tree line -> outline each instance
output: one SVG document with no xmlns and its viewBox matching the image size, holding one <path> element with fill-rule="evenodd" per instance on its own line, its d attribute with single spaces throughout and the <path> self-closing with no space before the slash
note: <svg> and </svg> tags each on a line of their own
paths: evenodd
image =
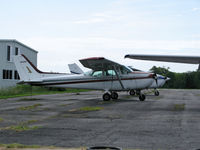
<svg viewBox="0 0 200 150">
<path fill-rule="evenodd" d="M 200 89 L 200 71 L 187 72 L 183 73 L 178 73 L 169 71 L 170 68 L 160 67 L 153 66 L 150 70 L 150 71 L 155 73 L 158 74 L 171 78 L 171 80 L 167 81 L 163 88 L 169 88 L 186 89 Z"/>
</svg>

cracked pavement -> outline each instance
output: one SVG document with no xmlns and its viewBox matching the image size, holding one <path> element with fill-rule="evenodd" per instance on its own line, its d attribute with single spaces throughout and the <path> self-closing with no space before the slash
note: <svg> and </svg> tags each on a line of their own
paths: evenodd
<svg viewBox="0 0 200 150">
<path fill-rule="evenodd" d="M 0 143 L 19 143 L 27 145 L 39 145 L 65 147 L 98 146 L 102 145 L 113 146 L 132 149 L 165 149 L 175 150 L 192 149 L 196 149 L 200 148 L 200 90 L 187 90 L 161 89 L 159 98 L 152 95 L 147 95 L 146 101 L 140 102 L 136 96 L 132 97 L 125 92 L 119 92 L 119 99 L 115 101 L 105 102 L 102 101 L 102 92 L 94 91 L 77 94 L 73 93 L 34 96 L 23 98 L 15 98 L 0 100 L 0 118 L 4 119 L 0 123 Z M 33 130 L 22 131 L 8 130 L 4 128 L 18 125 L 24 122 L 28 122 L 28 126 L 37 126 L 41 128 Z M 93 107 L 100 107 L 103 109 L 96 111 L 81 111 L 78 109 L 86 106 Z M 23 106 L 29 106 L 39 104 L 38 107 L 28 110 L 20 110 L 19 108 Z"/>
</svg>

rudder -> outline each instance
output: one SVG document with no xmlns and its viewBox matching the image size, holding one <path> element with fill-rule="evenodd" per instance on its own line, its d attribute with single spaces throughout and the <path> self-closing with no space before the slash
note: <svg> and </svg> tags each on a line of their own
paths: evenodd
<svg viewBox="0 0 200 150">
<path fill-rule="evenodd" d="M 31 81 L 36 80 L 40 78 L 40 73 L 37 71 L 39 71 L 26 57 L 26 55 L 25 57 L 22 53 L 22 55 L 15 56 L 13 57 L 15 66 L 16 66 L 16 68 L 20 77 L 20 80 L 27 82 L 25 81 Z"/>
</svg>

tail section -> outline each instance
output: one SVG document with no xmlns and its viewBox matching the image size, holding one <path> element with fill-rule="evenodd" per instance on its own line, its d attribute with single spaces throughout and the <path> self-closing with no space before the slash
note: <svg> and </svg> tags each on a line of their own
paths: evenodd
<svg viewBox="0 0 200 150">
<path fill-rule="evenodd" d="M 39 82 L 40 84 L 44 78 L 59 77 L 57 76 L 69 75 L 65 73 L 43 72 L 37 69 L 26 56 L 22 54 L 23 55 L 15 56 L 13 57 L 15 65 L 20 77 L 20 79 L 22 82 L 23 83 L 27 83 L 32 84 L 32 83 L 34 84 Z"/>
<path fill-rule="evenodd" d="M 17 70 L 19 74 L 21 80 L 25 82 L 27 82 L 37 80 L 41 77 L 40 76 L 41 71 L 38 70 L 26 57 L 27 56 L 21 55 L 17 56 L 14 56 L 14 62 Z"/>
</svg>

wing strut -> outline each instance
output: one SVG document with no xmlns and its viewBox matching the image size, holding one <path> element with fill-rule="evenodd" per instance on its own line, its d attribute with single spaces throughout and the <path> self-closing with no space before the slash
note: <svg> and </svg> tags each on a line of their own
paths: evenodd
<svg viewBox="0 0 200 150">
<path fill-rule="evenodd" d="M 200 71 L 200 65 L 199 63 L 198 71 Z"/>
<path fill-rule="evenodd" d="M 122 85 L 121 79 L 116 69 L 115 65 L 113 66 L 114 68 L 114 70 L 118 79 L 119 82 L 123 90 L 124 88 L 125 90 L 123 83 Z"/>
</svg>

